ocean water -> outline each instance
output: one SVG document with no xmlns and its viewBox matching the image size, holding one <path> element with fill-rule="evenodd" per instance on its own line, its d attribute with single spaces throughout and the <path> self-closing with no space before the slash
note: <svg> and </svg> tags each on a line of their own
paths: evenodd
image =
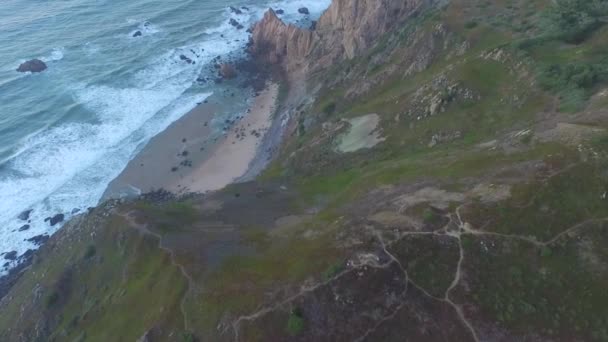
<svg viewBox="0 0 608 342">
<path fill-rule="evenodd" d="M 196 79 L 205 73 L 211 60 L 217 56 L 237 56 L 243 53 L 248 36 L 245 30 L 237 30 L 228 23 L 233 17 L 247 28 L 262 17 L 268 7 L 285 9 L 283 20 L 296 23 L 305 19 L 297 10 L 303 6 L 309 7 L 312 20 L 330 5 L 330 0 L 130 0 L 68 0 L 50 1 L 28 0 L 2 0 L 0 4 L 0 254 L 16 250 L 18 255 L 37 247 L 26 239 L 42 234 L 53 234 L 62 224 L 51 227 L 45 218 L 61 213 L 68 219 L 75 214 L 97 205 L 108 183 L 122 171 L 129 161 L 153 137 L 215 91 L 213 84 L 199 84 Z M 49 69 L 39 74 L 19 73 L 15 71 L 21 62 L 38 57 L 47 63 Z M 0 256 L 0 276 L 15 264 Z M 16 217 L 22 212 L 31 209 L 30 222 L 20 220 Z M 250 8 L 239 15 L 230 12 L 230 6 Z M 179 60 L 182 53 L 196 63 L 189 64 Z M 27 223 L 31 227 L 23 232 L 18 229 Z M 132 37 L 137 30 L 143 34 L 139 37 Z"/>
</svg>

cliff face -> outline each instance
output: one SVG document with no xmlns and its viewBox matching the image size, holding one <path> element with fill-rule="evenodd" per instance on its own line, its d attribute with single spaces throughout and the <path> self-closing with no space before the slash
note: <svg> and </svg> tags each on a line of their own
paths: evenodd
<svg viewBox="0 0 608 342">
<path fill-rule="evenodd" d="M 320 18 L 314 30 L 307 30 L 283 23 L 276 15 L 272 9 L 267 12 L 262 20 L 254 26 L 250 51 L 257 60 L 263 63 L 278 64 L 290 75 L 310 72 L 319 70 L 329 66 L 336 61 L 354 58 L 361 52 L 371 47 L 375 40 L 409 17 L 420 7 L 432 0 L 334 0 L 330 6 Z"/>
</svg>

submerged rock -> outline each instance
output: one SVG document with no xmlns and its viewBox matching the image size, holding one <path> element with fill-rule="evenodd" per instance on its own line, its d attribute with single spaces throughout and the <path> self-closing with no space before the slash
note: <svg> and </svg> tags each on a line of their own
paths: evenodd
<svg viewBox="0 0 608 342">
<path fill-rule="evenodd" d="M 50 218 L 49 222 L 51 226 L 53 226 L 64 221 L 65 217 L 65 215 L 63 214 L 58 214 Z"/>
<path fill-rule="evenodd" d="M 183 55 L 178 56 L 180 57 L 180 60 L 187 62 L 189 64 L 193 64 L 193 61 L 189 58 L 186 56 L 182 54 Z"/>
<path fill-rule="evenodd" d="M 131 36 L 134 37 L 138 37 L 142 36 L 142 32 L 141 31 L 137 31 Z"/>
<path fill-rule="evenodd" d="M 42 61 L 38 59 L 33 59 L 23 63 L 18 67 L 17 71 L 20 72 L 41 72 L 47 69 L 47 65 Z"/>
<path fill-rule="evenodd" d="M 308 8 L 306 7 L 301 7 L 303 8 L 299 8 L 298 11 L 300 14 L 309 15 L 310 13 Z"/>
<path fill-rule="evenodd" d="M 26 239 L 26 241 L 31 242 L 38 246 L 43 244 L 50 238 L 49 235 L 47 235 L 41 234 L 28 239 Z"/>
<path fill-rule="evenodd" d="M 242 14 L 242 11 L 239 9 L 232 6 L 230 6 L 230 8 L 231 12 L 236 14 L 238 15 Z"/>
<path fill-rule="evenodd" d="M 17 230 L 19 231 L 25 231 L 30 229 L 30 225 L 26 224 L 27 225 L 24 225 Z"/>
<path fill-rule="evenodd" d="M 16 251 L 12 251 L 10 252 L 9 252 L 4 255 L 4 259 L 7 260 L 16 260 L 17 256 L 17 252 Z"/>
<path fill-rule="evenodd" d="M 29 209 L 22 212 L 17 216 L 17 218 L 23 221 L 27 221 L 29 219 L 30 215 L 33 211 L 33 209 Z"/>
</svg>

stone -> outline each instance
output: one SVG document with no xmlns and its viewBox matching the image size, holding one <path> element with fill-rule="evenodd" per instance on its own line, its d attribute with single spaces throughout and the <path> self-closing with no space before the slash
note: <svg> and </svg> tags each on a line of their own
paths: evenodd
<svg viewBox="0 0 608 342">
<path fill-rule="evenodd" d="M 34 243 L 35 245 L 39 246 L 43 244 L 50 238 L 49 235 L 40 234 L 42 235 L 35 236 L 26 240 L 26 241 Z"/>
<path fill-rule="evenodd" d="M 298 11 L 300 14 L 309 15 L 310 13 L 308 9 L 309 8 L 303 7 L 301 8 L 299 8 Z"/>
<path fill-rule="evenodd" d="M 20 72 L 31 72 L 36 73 L 41 72 L 47 69 L 47 65 L 42 61 L 38 59 L 33 59 L 23 63 L 18 67 L 17 71 Z"/>
<path fill-rule="evenodd" d="M 30 226 L 31 225 L 27 224 L 22 226 L 18 229 L 18 231 L 22 232 L 20 231 L 25 231 L 30 229 Z"/>
<path fill-rule="evenodd" d="M 131 36 L 134 37 L 138 37 L 142 36 L 142 32 L 138 30 L 139 31 L 137 31 Z"/>
<path fill-rule="evenodd" d="M 22 212 L 17 216 L 17 218 L 23 221 L 27 221 L 29 219 L 30 215 L 33 211 L 33 209 L 29 209 Z"/>
<path fill-rule="evenodd" d="M 228 7 L 230 8 L 231 12 L 238 15 L 242 14 L 242 11 L 239 9 L 232 6 Z"/>
<path fill-rule="evenodd" d="M 189 58 L 186 56 L 182 54 L 183 55 L 178 56 L 180 57 L 180 60 L 187 62 L 189 64 L 193 64 L 193 61 Z"/>
<path fill-rule="evenodd" d="M 16 260 L 17 256 L 17 252 L 16 251 L 12 251 L 10 252 L 9 252 L 4 255 L 4 259 L 7 260 Z"/>
<path fill-rule="evenodd" d="M 65 217 L 65 215 L 63 214 L 58 214 L 49 219 L 49 223 L 51 226 L 55 226 L 55 225 L 64 221 Z"/>
</svg>

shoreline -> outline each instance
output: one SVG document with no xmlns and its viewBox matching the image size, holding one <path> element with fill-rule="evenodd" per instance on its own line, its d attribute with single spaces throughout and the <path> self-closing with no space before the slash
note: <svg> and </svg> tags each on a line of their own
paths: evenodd
<svg viewBox="0 0 608 342">
<path fill-rule="evenodd" d="M 275 135 L 276 120 L 281 118 L 274 118 L 278 103 L 279 83 L 268 81 L 266 86 L 257 96 L 250 98 L 247 113 L 237 118 L 224 133 L 215 131 L 212 127 L 218 111 L 222 109 L 219 104 L 204 103 L 197 106 L 152 139 L 146 145 L 128 164 L 118 177 L 109 184 L 101 202 L 113 198 L 132 197 L 157 190 L 163 189 L 178 195 L 189 193 L 203 193 L 219 190 L 228 185 L 259 172 L 263 168 L 255 167 L 259 171 L 251 170 L 254 165 L 265 165 L 264 161 L 268 159 L 268 154 L 261 150 L 266 147 L 268 140 L 276 141 L 277 139 L 265 139 L 270 130 Z M 207 99 L 212 100 L 213 96 Z"/>
</svg>

